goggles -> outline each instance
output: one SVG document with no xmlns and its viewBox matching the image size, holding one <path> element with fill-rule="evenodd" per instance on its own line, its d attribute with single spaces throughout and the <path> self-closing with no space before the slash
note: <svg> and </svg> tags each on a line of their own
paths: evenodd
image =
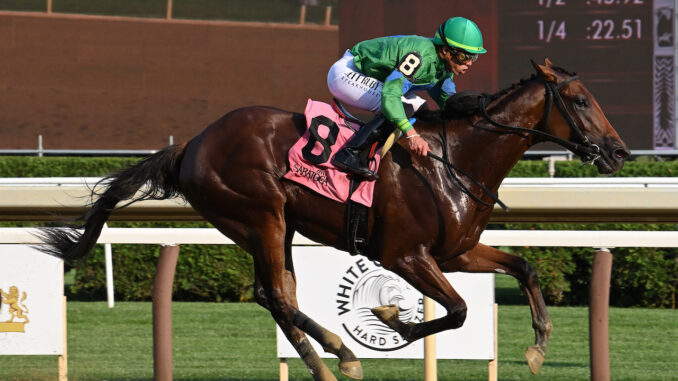
<svg viewBox="0 0 678 381">
<path fill-rule="evenodd" d="M 449 50 L 451 51 L 453 60 L 458 64 L 464 64 L 470 60 L 474 63 L 478 58 L 478 54 L 468 53 L 468 52 L 452 48 Z"/>
</svg>

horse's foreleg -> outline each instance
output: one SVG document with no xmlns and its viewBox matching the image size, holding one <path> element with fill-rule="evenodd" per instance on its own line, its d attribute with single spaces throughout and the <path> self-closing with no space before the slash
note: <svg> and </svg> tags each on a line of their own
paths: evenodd
<svg viewBox="0 0 678 381">
<path fill-rule="evenodd" d="M 255 264 L 260 285 L 257 289 L 259 303 L 268 307 L 272 315 L 304 361 L 310 372 L 316 380 L 337 380 L 319 357 L 303 333 L 308 334 L 322 345 L 325 350 L 338 356 L 340 360 L 339 367 L 341 372 L 349 377 L 357 379 L 362 379 L 362 368 L 357 358 L 345 346 L 337 335 L 325 329 L 299 311 L 296 295 L 296 283 L 291 255 L 291 242 L 292 234 L 287 233 L 285 240 L 285 248 L 262 250 L 262 255 L 255 256 Z M 268 235 L 259 243 L 265 247 L 269 245 L 276 246 L 272 239 L 275 235 Z"/>
<path fill-rule="evenodd" d="M 336 379 L 331 374 L 320 357 L 311 345 L 304 332 L 299 329 L 285 319 L 280 318 L 278 314 L 274 314 L 271 309 L 271 303 L 267 296 L 268 292 L 262 286 L 258 276 L 255 276 L 255 281 L 254 294 L 256 302 L 263 307 L 270 311 L 274 319 L 298 354 L 316 380 L 331 380 Z M 316 377 L 325 374 L 322 378 Z"/>
<path fill-rule="evenodd" d="M 421 292 L 439 303 L 447 310 L 447 316 L 421 323 L 403 323 L 398 316 L 398 308 L 394 306 L 382 306 L 371 310 L 380 320 L 400 334 L 404 339 L 411 342 L 426 336 L 450 329 L 458 328 L 462 326 L 466 318 L 467 307 L 464 301 L 449 283 L 430 254 L 422 248 L 417 253 L 396 259 L 393 263 L 381 262 L 384 267 L 396 273 Z"/>
<path fill-rule="evenodd" d="M 441 268 L 447 272 L 459 271 L 475 273 L 499 273 L 511 275 L 519 281 L 528 298 L 532 316 L 532 325 L 535 331 L 535 345 L 528 347 L 525 354 L 531 373 L 536 374 L 540 369 L 545 357 L 549 337 L 552 329 L 552 325 L 539 284 L 537 274 L 527 261 L 521 258 L 479 243 L 476 247 L 460 256 L 441 264 Z"/>
<path fill-rule="evenodd" d="M 323 361 L 312 346 L 303 331 L 295 326 L 288 316 L 289 314 L 283 311 L 297 311 L 296 306 L 286 307 L 281 294 L 280 290 L 270 289 L 264 286 L 255 290 L 255 297 L 258 303 L 268 309 L 274 319 L 297 352 L 313 377 L 317 381 L 336 381 L 336 377 L 331 373 Z"/>
<path fill-rule="evenodd" d="M 296 282 L 292 257 L 292 240 L 294 235 L 294 231 L 288 231 L 286 235 L 285 244 L 285 269 L 286 267 L 285 287 L 293 293 L 295 310 L 292 315 L 291 323 L 297 328 L 305 332 L 317 341 L 323 348 L 327 352 L 335 355 L 340 359 L 339 368 L 340 372 L 348 377 L 355 379 L 362 379 L 363 375 L 361 363 L 351 350 L 346 347 L 339 336 L 326 329 L 300 311 L 296 299 Z"/>
<path fill-rule="evenodd" d="M 343 343 L 340 337 L 332 332 L 321 326 L 297 309 L 294 314 L 292 322 L 297 327 L 304 331 L 321 344 L 324 350 L 337 356 L 340 360 L 339 366 L 340 372 L 348 377 L 355 379 L 362 379 L 363 375 L 361 363 L 358 359 Z"/>
</svg>

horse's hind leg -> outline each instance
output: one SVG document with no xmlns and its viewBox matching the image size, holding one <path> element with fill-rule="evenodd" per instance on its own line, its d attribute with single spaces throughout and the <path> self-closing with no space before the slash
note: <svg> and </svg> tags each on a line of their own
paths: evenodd
<svg viewBox="0 0 678 381">
<path fill-rule="evenodd" d="M 475 248 L 441 265 L 444 271 L 459 271 L 475 273 L 502 273 L 510 275 L 517 279 L 527 295 L 531 311 L 533 326 L 535 333 L 535 345 L 528 347 L 525 353 L 526 359 L 532 373 L 537 374 L 543 363 L 546 352 L 548 341 L 552 328 L 552 324 L 539 286 L 537 274 L 527 261 L 522 258 L 509 254 L 489 246 L 478 244 Z"/>
</svg>

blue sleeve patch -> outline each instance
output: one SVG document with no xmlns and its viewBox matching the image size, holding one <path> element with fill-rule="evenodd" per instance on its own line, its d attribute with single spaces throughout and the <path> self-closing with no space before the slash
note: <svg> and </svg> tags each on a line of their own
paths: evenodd
<svg viewBox="0 0 678 381">
<path fill-rule="evenodd" d="M 396 70 L 395 70 L 386 78 L 385 82 L 386 82 L 399 79 L 399 78 L 403 78 L 403 74 Z"/>
<path fill-rule="evenodd" d="M 404 76 L 400 71 L 396 70 L 395 70 L 387 77 L 385 82 L 388 82 L 394 80 L 401 79 L 402 77 L 403 85 L 402 90 L 402 94 L 406 94 L 412 87 L 413 85 L 411 81 L 404 77 Z"/>
<path fill-rule="evenodd" d="M 452 79 L 448 77 L 444 81 L 441 88 L 443 92 L 444 92 L 449 95 L 456 93 L 456 86 Z"/>
</svg>

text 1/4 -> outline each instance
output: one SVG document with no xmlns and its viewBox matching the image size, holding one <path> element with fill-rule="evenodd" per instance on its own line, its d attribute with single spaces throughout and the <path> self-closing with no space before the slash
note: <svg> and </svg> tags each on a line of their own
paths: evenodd
<svg viewBox="0 0 678 381">
<path fill-rule="evenodd" d="M 559 21 L 553 20 L 551 21 L 537 20 L 538 30 L 538 35 L 539 39 L 548 43 L 554 38 L 559 38 L 563 41 L 566 37 L 566 25 L 565 21 Z"/>
</svg>

